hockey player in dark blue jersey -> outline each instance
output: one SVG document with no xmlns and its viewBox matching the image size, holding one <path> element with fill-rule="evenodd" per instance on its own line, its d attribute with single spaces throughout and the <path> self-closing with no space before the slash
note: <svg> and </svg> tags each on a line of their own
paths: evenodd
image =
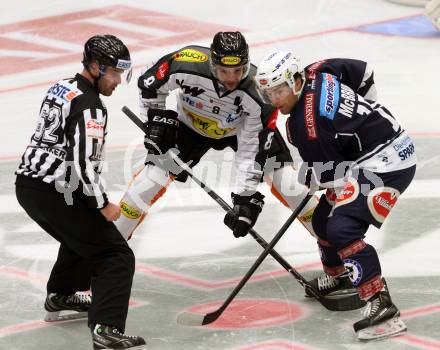
<svg viewBox="0 0 440 350">
<path fill-rule="evenodd" d="M 345 84 L 350 68 L 337 76 L 314 69 L 303 70 L 292 52 L 272 52 L 261 61 L 256 74 L 256 82 L 263 96 L 285 114 L 290 114 L 287 124 L 288 139 L 296 147 L 304 161 L 304 182 L 312 188 L 327 188 L 327 193 L 322 196 L 313 216 L 313 227 L 320 239 L 326 261 L 330 265 L 326 272 L 335 276 L 344 271 L 343 264 L 349 267 L 351 280 L 362 299 L 368 302 L 363 319 L 354 324 L 354 329 L 360 340 L 370 340 L 394 336 L 403 333 L 406 329 L 398 309 L 393 303 L 381 273 L 380 263 L 375 249 L 363 240 L 370 223 L 379 228 L 391 211 L 400 194 L 404 192 L 414 177 L 416 165 L 416 157 L 412 140 L 386 108 L 378 103 L 365 91 L 366 99 Z"/>
<path fill-rule="evenodd" d="M 374 73 L 372 68 L 367 62 L 355 59 L 339 58 L 332 58 L 318 61 L 305 67 L 304 72 L 305 76 L 309 79 L 316 79 L 316 73 L 328 73 L 337 77 L 340 82 L 348 86 L 355 92 L 366 99 L 374 101 L 377 99 L 377 93 L 374 81 Z M 317 241 L 323 266 L 324 274 L 308 282 L 317 290 L 324 295 L 333 297 L 350 296 L 357 293 L 349 277 L 350 271 L 345 268 L 336 252 L 332 248 L 328 242 L 319 237 Z M 311 296 L 310 294 L 306 291 L 306 296 Z"/>
</svg>

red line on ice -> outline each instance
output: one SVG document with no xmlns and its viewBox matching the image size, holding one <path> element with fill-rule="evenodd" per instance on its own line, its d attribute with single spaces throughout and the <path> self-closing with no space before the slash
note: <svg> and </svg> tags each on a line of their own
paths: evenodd
<svg viewBox="0 0 440 350">
<path fill-rule="evenodd" d="M 219 281 L 210 281 L 205 279 L 201 279 L 177 273 L 176 272 L 143 264 L 136 264 L 136 272 L 148 275 L 172 282 L 181 284 L 196 288 L 207 289 L 212 289 L 223 288 L 235 285 L 241 280 L 241 277 L 221 280 Z M 269 271 L 254 275 L 251 279 L 253 282 L 288 274 L 286 270 L 281 269 L 279 270 Z M 312 262 L 295 267 L 297 271 L 304 271 L 318 268 L 321 266 L 321 262 Z"/>
</svg>

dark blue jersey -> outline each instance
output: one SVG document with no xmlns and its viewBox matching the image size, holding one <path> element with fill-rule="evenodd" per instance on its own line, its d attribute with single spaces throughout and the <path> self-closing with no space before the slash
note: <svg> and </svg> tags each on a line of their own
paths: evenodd
<svg viewBox="0 0 440 350">
<path fill-rule="evenodd" d="M 306 67 L 305 70 L 306 77 L 310 79 L 315 79 L 317 72 L 331 74 L 337 77 L 340 82 L 348 86 L 358 94 L 366 99 L 375 101 L 377 98 L 377 94 L 374 82 L 374 72 L 367 62 L 355 59 L 339 58 L 332 58 L 319 61 L 311 64 Z"/>
<path fill-rule="evenodd" d="M 378 103 L 366 100 L 361 96 L 357 94 L 349 87 L 343 84 L 333 75 L 326 73 L 317 73 L 307 79 L 303 91 L 299 100 L 287 121 L 287 130 L 289 141 L 297 148 L 302 159 L 313 168 L 318 181 L 325 187 L 333 187 L 335 181 L 344 177 L 347 168 L 361 167 L 379 173 L 388 172 L 410 167 L 416 163 L 413 144 L 410 138 L 386 108 Z"/>
</svg>

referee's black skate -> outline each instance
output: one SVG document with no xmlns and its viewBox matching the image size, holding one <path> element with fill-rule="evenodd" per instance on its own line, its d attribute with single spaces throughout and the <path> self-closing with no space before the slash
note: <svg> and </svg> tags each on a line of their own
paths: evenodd
<svg viewBox="0 0 440 350">
<path fill-rule="evenodd" d="M 92 328 L 93 350 L 108 349 L 120 349 L 118 350 L 128 349 L 135 350 L 146 349 L 145 345 L 146 345 L 145 341 L 142 337 L 136 336 L 130 336 L 126 335 L 119 331 L 117 327 L 110 326 L 97 324 Z"/>
<path fill-rule="evenodd" d="M 87 318 L 89 309 L 91 305 L 91 296 L 87 294 L 81 293 L 75 293 L 71 295 L 64 295 L 53 293 L 48 293 L 44 306 L 44 307 L 47 312 L 44 320 L 47 322 L 51 322 L 67 320 Z"/>
<path fill-rule="evenodd" d="M 363 313 L 364 319 L 354 323 L 353 327 L 358 336 L 358 339 L 363 341 L 378 340 L 393 337 L 403 333 L 407 330 L 405 323 L 400 318 L 400 312 L 396 306 L 392 302 L 391 297 L 387 290 L 377 293 L 369 299 L 366 307 Z"/>
<path fill-rule="evenodd" d="M 365 301 L 361 300 L 356 289 L 350 280 L 348 272 L 336 277 L 331 276 L 324 273 L 324 274 L 308 282 L 312 287 L 322 295 L 329 299 L 336 299 L 340 304 L 339 308 L 342 310 L 356 310 L 366 305 Z M 305 292 L 306 297 L 314 297 L 306 287 Z"/>
</svg>

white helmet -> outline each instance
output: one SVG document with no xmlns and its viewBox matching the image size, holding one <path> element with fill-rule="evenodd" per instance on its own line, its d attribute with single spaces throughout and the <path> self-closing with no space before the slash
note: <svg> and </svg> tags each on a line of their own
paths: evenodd
<svg viewBox="0 0 440 350">
<path fill-rule="evenodd" d="M 292 52 L 288 51 L 276 51 L 265 56 L 259 65 L 257 71 L 255 78 L 258 87 L 261 91 L 286 83 L 293 89 L 295 94 L 298 95 L 302 92 L 302 87 L 298 92 L 294 90 L 295 83 L 295 79 L 294 77 L 296 73 L 300 73 L 303 77 L 304 82 L 304 70 L 300 63 L 300 60 L 294 56 Z"/>
</svg>

